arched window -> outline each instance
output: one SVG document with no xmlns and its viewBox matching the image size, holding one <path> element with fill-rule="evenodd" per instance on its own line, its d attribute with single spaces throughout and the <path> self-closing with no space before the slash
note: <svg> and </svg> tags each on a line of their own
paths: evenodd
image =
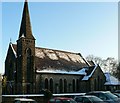
<svg viewBox="0 0 120 103">
<path fill-rule="evenodd" d="M 73 92 L 75 92 L 75 80 L 74 78 L 72 83 L 73 87 Z"/>
<path fill-rule="evenodd" d="M 99 84 L 97 84 L 98 88 L 99 91 L 100 89 L 100 77 L 98 75 L 98 79 L 97 83 Z"/>
<path fill-rule="evenodd" d="M 50 82 L 50 90 L 53 94 L 53 79 L 51 77 Z"/>
<path fill-rule="evenodd" d="M 45 89 L 48 89 L 48 79 L 46 77 L 45 82 Z"/>
<path fill-rule="evenodd" d="M 67 81 L 68 80 L 64 79 L 64 93 L 68 92 L 67 91 Z"/>
<path fill-rule="evenodd" d="M 29 47 L 26 52 L 27 52 L 27 82 L 31 82 L 32 77 L 32 73 L 31 62 L 31 49 Z"/>
<path fill-rule="evenodd" d="M 79 92 L 79 80 L 77 78 L 76 83 L 76 92 Z"/>
<path fill-rule="evenodd" d="M 29 93 L 33 91 L 32 86 L 31 88 L 33 78 L 32 77 L 33 74 L 32 71 L 31 56 L 31 49 L 29 48 L 28 47 L 26 51 L 27 57 L 27 68 L 26 75 L 27 79 L 26 77 L 27 83 L 27 93 Z"/>
<path fill-rule="evenodd" d="M 27 93 L 31 93 L 31 84 L 28 83 L 27 86 Z"/>
<path fill-rule="evenodd" d="M 95 92 L 97 89 L 96 85 L 97 83 L 95 78 L 94 81 L 94 88 Z"/>
<path fill-rule="evenodd" d="M 100 77 L 100 90 L 103 90 L 103 81 Z"/>
<path fill-rule="evenodd" d="M 60 93 L 64 92 L 63 91 L 63 82 L 61 78 L 59 81 L 59 85 Z"/>
</svg>

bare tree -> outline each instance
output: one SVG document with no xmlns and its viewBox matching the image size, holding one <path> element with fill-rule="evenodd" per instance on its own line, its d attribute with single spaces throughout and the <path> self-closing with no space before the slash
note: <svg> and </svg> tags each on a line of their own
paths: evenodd
<svg viewBox="0 0 120 103">
<path fill-rule="evenodd" d="M 113 71 L 113 75 L 116 76 L 120 81 L 120 61 L 117 66 L 116 70 Z"/>
<path fill-rule="evenodd" d="M 85 58 L 89 61 L 91 61 L 91 60 L 97 64 L 99 64 L 99 65 L 104 72 L 108 72 L 115 75 L 117 74 L 117 66 L 118 64 L 116 59 L 112 57 L 108 57 L 107 59 L 102 59 L 101 57 L 97 57 L 93 55 L 89 55 Z"/>
<path fill-rule="evenodd" d="M 85 58 L 89 61 L 93 61 L 95 63 L 100 65 L 100 67 L 103 61 L 102 58 L 92 55 L 89 55 Z"/>
</svg>

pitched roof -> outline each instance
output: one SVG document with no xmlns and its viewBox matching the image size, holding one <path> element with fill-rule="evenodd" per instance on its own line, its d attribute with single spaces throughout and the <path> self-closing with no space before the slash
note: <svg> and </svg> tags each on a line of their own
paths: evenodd
<svg viewBox="0 0 120 103">
<path fill-rule="evenodd" d="M 81 55 L 80 53 L 75 53 L 63 51 L 50 49 L 37 47 L 35 49 L 35 66 L 36 70 L 40 71 L 45 69 L 50 70 L 57 70 L 55 69 L 59 70 L 72 71 L 77 71 L 84 67 L 88 67 L 89 66 L 85 60 Z M 16 53 L 17 49 L 17 47 L 14 43 L 13 45 L 14 50 Z"/>
<path fill-rule="evenodd" d="M 113 76 L 109 74 L 111 73 L 105 73 L 106 79 L 105 85 L 120 85 L 120 81 L 116 78 Z"/>
<path fill-rule="evenodd" d="M 35 48 L 35 52 L 36 60 L 35 58 L 36 62 L 35 63 L 37 70 L 50 69 L 48 70 L 53 69 L 65 70 L 70 71 L 76 71 L 80 69 L 81 68 L 86 67 L 88 66 L 86 62 L 80 54 L 76 53 L 69 52 L 57 50 L 50 49 L 44 48 Z"/>
<path fill-rule="evenodd" d="M 87 75 L 84 76 L 82 80 L 89 80 L 90 77 L 91 79 L 91 77 L 95 71 L 97 69 L 98 65 L 96 65 L 89 67 L 85 68 L 86 70 Z"/>
</svg>

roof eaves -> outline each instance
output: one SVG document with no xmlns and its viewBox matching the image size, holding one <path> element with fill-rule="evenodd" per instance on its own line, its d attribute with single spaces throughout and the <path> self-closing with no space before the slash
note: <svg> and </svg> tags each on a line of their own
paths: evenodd
<svg viewBox="0 0 120 103">
<path fill-rule="evenodd" d="M 47 74 L 45 73 L 52 74 L 63 74 L 76 75 L 85 75 L 85 74 L 78 71 L 74 72 L 76 71 L 67 71 L 55 70 L 40 70 L 42 71 L 36 70 L 36 73 L 42 73 Z"/>
</svg>

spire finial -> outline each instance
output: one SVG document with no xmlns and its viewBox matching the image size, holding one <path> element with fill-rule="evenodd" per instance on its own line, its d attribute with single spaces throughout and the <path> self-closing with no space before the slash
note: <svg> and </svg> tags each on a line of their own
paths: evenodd
<svg viewBox="0 0 120 103">
<path fill-rule="evenodd" d="M 12 39 L 10 37 L 10 43 L 12 43 Z"/>
<path fill-rule="evenodd" d="M 9 46 L 10 45 L 12 44 L 12 39 L 10 38 Z"/>
</svg>

